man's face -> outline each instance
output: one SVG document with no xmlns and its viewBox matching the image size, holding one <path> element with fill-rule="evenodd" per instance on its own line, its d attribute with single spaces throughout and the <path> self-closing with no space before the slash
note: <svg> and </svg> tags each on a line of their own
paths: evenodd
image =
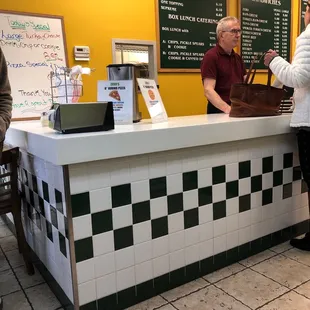
<svg viewBox="0 0 310 310">
<path fill-rule="evenodd" d="M 306 8 L 304 19 L 305 27 L 307 27 L 307 26 L 310 22 L 310 1 L 308 1 Z"/>
<path fill-rule="evenodd" d="M 230 21 L 229 23 L 228 21 L 227 27 L 221 33 L 221 38 L 224 45 L 233 49 L 234 48 L 238 45 L 241 34 L 241 30 L 240 25 L 238 22 Z"/>
</svg>

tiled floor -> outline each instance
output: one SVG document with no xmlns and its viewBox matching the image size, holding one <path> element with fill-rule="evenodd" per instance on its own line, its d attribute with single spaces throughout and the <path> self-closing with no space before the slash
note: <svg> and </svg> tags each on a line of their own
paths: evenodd
<svg viewBox="0 0 310 310">
<path fill-rule="evenodd" d="M 26 272 L 23 259 L 22 258 L 18 251 L 16 238 L 0 219 L 0 296 L 3 297 L 4 310 L 51 310 L 62 309 L 61 305 L 37 270 L 34 276 L 29 276 Z"/>
<path fill-rule="evenodd" d="M 245 260 L 168 292 L 133 307 L 128 310 L 149 310 L 153 309 L 168 310 L 248 310 L 252 309 L 271 310 L 310 310 L 310 253 L 305 253 L 291 248 L 289 244 L 285 243 Z M 16 239 L 0 219 L 0 294 L 4 301 L 4 310 L 51 310 L 62 309 L 60 304 L 38 272 L 33 276 L 28 276 L 25 271 L 23 261 L 17 250 Z"/>
</svg>

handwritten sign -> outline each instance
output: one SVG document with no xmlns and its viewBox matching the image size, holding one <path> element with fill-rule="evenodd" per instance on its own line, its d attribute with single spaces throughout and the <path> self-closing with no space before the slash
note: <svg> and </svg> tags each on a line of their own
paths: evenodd
<svg viewBox="0 0 310 310">
<path fill-rule="evenodd" d="M 67 57 L 66 52 L 63 21 L 62 17 L 19 13 L 7 11 L 0 11 L 0 46 L 5 56 L 8 68 L 8 72 L 12 90 L 13 104 L 12 120 L 19 120 L 32 119 L 40 117 L 41 113 L 50 109 L 52 102 L 50 76 L 50 72 L 63 67 L 67 67 Z"/>
</svg>

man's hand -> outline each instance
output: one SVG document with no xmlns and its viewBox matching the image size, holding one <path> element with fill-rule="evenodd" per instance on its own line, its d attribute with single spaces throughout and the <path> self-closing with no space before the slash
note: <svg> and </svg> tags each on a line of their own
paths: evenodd
<svg viewBox="0 0 310 310">
<path fill-rule="evenodd" d="M 268 67 L 270 63 L 273 59 L 274 58 L 278 56 L 279 56 L 277 52 L 273 50 L 269 49 L 264 58 L 264 64 Z"/>
<path fill-rule="evenodd" d="M 231 107 L 229 106 L 227 106 L 224 110 L 223 112 L 226 114 L 229 114 L 231 110 Z"/>
</svg>

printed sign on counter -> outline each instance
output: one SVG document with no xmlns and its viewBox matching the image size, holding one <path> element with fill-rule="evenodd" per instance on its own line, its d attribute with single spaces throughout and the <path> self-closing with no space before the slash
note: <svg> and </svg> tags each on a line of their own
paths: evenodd
<svg viewBox="0 0 310 310">
<path fill-rule="evenodd" d="M 114 116 L 115 124 L 129 124 L 133 123 L 133 80 L 120 80 L 118 81 L 114 80 L 112 81 L 98 81 L 98 88 L 97 101 L 108 101 L 113 102 Z"/>
<path fill-rule="evenodd" d="M 167 114 L 155 81 L 150 79 L 145 79 L 137 78 L 138 83 L 145 102 L 147 106 L 150 115 L 153 123 L 163 122 L 168 120 Z"/>
</svg>

